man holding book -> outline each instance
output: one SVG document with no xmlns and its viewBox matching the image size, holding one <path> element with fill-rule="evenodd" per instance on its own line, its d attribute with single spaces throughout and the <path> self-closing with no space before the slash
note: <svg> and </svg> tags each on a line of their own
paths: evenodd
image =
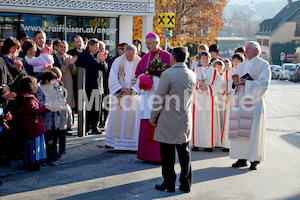
<svg viewBox="0 0 300 200">
<path fill-rule="evenodd" d="M 242 167 L 247 166 L 247 160 L 251 162 L 250 170 L 256 170 L 259 163 L 265 160 L 266 149 L 265 122 L 266 118 L 265 103 L 266 92 L 269 87 L 271 79 L 271 70 L 268 62 L 260 58 L 261 48 L 257 42 L 251 41 L 246 44 L 246 50 L 245 55 L 247 60 L 239 64 L 234 75 L 232 76 L 233 80 L 233 84 L 230 93 L 236 95 L 232 97 L 231 106 L 229 128 L 229 139 L 231 140 L 230 157 L 232 159 L 238 159 L 238 161 L 233 164 L 232 167 Z"/>
</svg>

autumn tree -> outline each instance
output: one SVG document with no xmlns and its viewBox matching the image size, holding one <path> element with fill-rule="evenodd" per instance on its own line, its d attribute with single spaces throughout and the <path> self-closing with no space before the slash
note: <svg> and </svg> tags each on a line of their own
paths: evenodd
<svg viewBox="0 0 300 200">
<path fill-rule="evenodd" d="M 156 0 L 156 15 L 154 18 L 154 25 L 153 23 L 154 31 L 160 36 L 163 45 L 164 39 L 164 28 L 157 27 L 157 13 L 175 13 L 175 28 L 172 28 L 173 32 L 173 37 L 168 39 L 172 46 L 177 45 L 183 45 L 187 42 L 201 44 L 199 43 L 204 43 L 209 45 L 216 42 L 217 35 L 222 29 L 223 24 L 222 19 L 223 10 L 228 0 Z M 133 32 L 134 38 L 142 39 L 141 33 L 141 29 L 142 17 L 134 17 L 134 28 Z"/>
<path fill-rule="evenodd" d="M 142 41 L 143 37 L 142 39 L 142 16 L 133 16 L 133 39 L 138 39 Z"/>
</svg>

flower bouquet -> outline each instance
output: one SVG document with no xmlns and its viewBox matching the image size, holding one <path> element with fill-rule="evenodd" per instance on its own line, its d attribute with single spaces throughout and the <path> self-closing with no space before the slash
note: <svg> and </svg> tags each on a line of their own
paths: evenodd
<svg viewBox="0 0 300 200">
<path fill-rule="evenodd" d="M 150 61 L 149 66 L 149 68 L 146 68 L 146 75 L 141 76 L 140 79 L 139 88 L 145 90 L 149 90 L 152 88 L 153 80 L 153 76 L 155 76 L 160 77 L 162 72 L 164 72 L 167 68 L 167 63 L 162 63 L 161 61 L 161 57 L 160 59 L 158 54 L 157 54 L 154 59 L 153 61 Z"/>
<path fill-rule="evenodd" d="M 154 59 L 154 61 L 150 61 L 149 68 L 145 69 L 147 70 L 147 74 L 150 75 L 160 77 L 162 72 L 164 72 L 167 68 L 167 63 L 162 63 L 161 61 L 161 57 L 160 59 L 158 54 L 157 54 Z"/>
</svg>

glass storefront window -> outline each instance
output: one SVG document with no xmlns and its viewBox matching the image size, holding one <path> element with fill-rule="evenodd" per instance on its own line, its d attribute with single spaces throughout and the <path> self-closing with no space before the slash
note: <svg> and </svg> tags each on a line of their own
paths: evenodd
<svg viewBox="0 0 300 200">
<path fill-rule="evenodd" d="M 115 55 L 117 53 L 116 49 L 116 45 L 118 42 L 118 20 L 117 18 L 95 17 L 77 17 L 67 16 L 67 26 L 69 30 L 68 31 L 66 40 L 70 45 L 70 47 L 74 47 L 73 41 L 75 36 L 78 35 L 88 38 L 97 38 L 102 41 L 106 44 L 106 47 L 110 52 L 111 53 Z"/>
<path fill-rule="evenodd" d="M 118 22 L 118 18 L 106 17 L 90 17 L 72 16 L 50 15 L 27 14 L 9 13 L 0 13 L 0 26 L 1 30 L 0 35 L 1 38 L 6 38 L 10 36 L 17 37 L 18 32 L 26 32 L 30 38 L 34 38 L 34 32 L 40 29 L 46 32 L 47 36 L 47 39 L 55 40 L 59 39 L 62 40 L 66 40 L 70 44 L 70 48 L 74 47 L 73 41 L 75 36 L 78 35 L 88 38 L 97 38 L 102 41 L 106 44 L 108 50 L 114 55 L 117 53 L 116 49 L 116 45 L 119 41 L 118 40 L 118 29 L 119 25 Z"/>
<path fill-rule="evenodd" d="M 60 24 L 64 24 L 64 18 L 63 16 L 51 15 L 42 15 L 42 27 L 46 30 L 47 36 L 47 38 L 54 40 L 60 39 L 64 39 L 64 37 L 63 32 L 58 31 L 57 28 Z"/>
<path fill-rule="evenodd" d="M 19 19 L 21 19 L 21 15 L 17 13 L 0 13 L 0 38 L 7 38 L 11 36 L 16 37 L 18 32 L 20 31 L 20 24 Z"/>
</svg>

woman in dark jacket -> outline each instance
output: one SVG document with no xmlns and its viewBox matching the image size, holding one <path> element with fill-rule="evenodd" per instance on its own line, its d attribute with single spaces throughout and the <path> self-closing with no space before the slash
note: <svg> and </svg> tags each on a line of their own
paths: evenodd
<svg viewBox="0 0 300 200">
<path fill-rule="evenodd" d="M 0 60 L 0 76 L 1 74 L 0 80 L 0 84 L 6 84 L 10 86 L 12 91 L 14 89 L 18 81 L 23 77 L 27 75 L 26 71 L 24 70 L 23 65 L 21 61 L 17 59 L 17 55 L 18 55 L 21 48 L 19 41 L 15 38 L 14 37 L 10 37 L 5 40 L 5 41 L 1 49 Z"/>
<path fill-rule="evenodd" d="M 40 164 L 44 163 L 46 158 L 46 154 L 44 134 L 47 131 L 43 123 L 42 116 L 43 113 L 50 112 L 44 105 L 40 105 L 39 101 L 34 95 L 37 89 L 36 83 L 36 79 L 32 77 L 28 76 L 21 79 L 19 91 L 20 91 L 20 97 L 21 115 L 22 125 L 24 129 L 25 133 L 24 156 L 24 168 L 28 170 L 40 170 Z"/>
<path fill-rule="evenodd" d="M 5 84 L 9 86 L 10 91 L 15 91 L 21 78 L 27 75 L 27 74 L 20 59 L 19 61 L 17 57 L 21 48 L 19 41 L 15 37 L 10 37 L 5 39 L 4 43 L 1 49 L 0 60 L 0 85 Z M 23 130 L 19 130 L 18 124 L 20 123 L 19 118 L 19 114 L 17 108 L 18 104 L 15 103 L 15 101 L 11 101 L 4 107 L 4 111 L 6 114 L 9 110 L 13 116 L 13 119 L 8 123 L 9 129 L 3 132 L 7 132 L 5 140 L 6 150 L 2 153 L 9 158 L 14 159 L 21 157 L 23 146 L 23 140 L 20 133 Z"/>
</svg>

